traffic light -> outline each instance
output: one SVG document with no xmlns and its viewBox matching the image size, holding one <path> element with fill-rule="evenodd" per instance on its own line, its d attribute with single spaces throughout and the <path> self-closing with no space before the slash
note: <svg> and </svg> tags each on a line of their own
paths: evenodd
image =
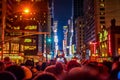
<svg viewBox="0 0 120 80">
<path fill-rule="evenodd" d="M 47 41 L 50 42 L 51 42 L 51 38 L 48 38 Z"/>
<path fill-rule="evenodd" d="M 51 49 L 51 44 L 52 40 L 50 36 L 47 36 L 46 39 L 46 53 L 50 53 Z"/>
<path fill-rule="evenodd" d="M 51 37 L 47 37 L 46 40 L 47 43 L 51 43 Z"/>
</svg>

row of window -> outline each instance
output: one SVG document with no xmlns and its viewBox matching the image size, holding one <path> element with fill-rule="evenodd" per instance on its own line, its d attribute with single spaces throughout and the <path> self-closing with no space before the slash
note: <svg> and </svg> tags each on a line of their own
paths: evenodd
<svg viewBox="0 0 120 80">
<path fill-rule="evenodd" d="M 100 24 L 103 25 L 105 24 L 105 7 L 104 0 L 100 0 Z"/>
<path fill-rule="evenodd" d="M 100 0 L 100 2 L 104 2 L 106 0 Z"/>
</svg>

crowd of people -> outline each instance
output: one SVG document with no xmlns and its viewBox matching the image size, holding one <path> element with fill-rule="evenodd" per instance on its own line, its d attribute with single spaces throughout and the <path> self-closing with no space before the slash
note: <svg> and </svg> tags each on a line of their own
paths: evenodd
<svg viewBox="0 0 120 80">
<path fill-rule="evenodd" d="M 23 63 L 19 65 L 11 62 L 10 58 L 9 57 L 5 57 L 3 61 L 0 61 L 0 80 L 120 80 L 120 66 L 119 57 L 114 58 L 112 61 L 107 61 L 99 62 L 87 60 L 83 60 L 80 62 L 76 62 L 78 61 L 74 59 L 66 62 L 62 62 L 54 60 L 50 60 L 49 62 L 35 62 L 31 60 L 27 60 Z"/>
</svg>

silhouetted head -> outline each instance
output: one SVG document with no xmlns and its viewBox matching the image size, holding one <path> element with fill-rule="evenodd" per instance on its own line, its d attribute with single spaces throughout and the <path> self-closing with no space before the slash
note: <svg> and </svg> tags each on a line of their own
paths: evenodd
<svg viewBox="0 0 120 80">
<path fill-rule="evenodd" d="M 33 78 L 33 80 L 57 80 L 56 76 L 51 73 L 43 72 L 44 73 L 39 73 L 38 75 Z"/>
<path fill-rule="evenodd" d="M 47 66 L 44 71 L 47 72 L 51 73 L 55 75 L 56 75 L 56 69 L 55 65 L 49 65 L 51 66 Z"/>
<path fill-rule="evenodd" d="M 5 64 L 1 61 L 0 62 L 0 71 L 4 71 L 5 68 Z"/>
<path fill-rule="evenodd" d="M 75 67 L 80 67 L 81 66 L 76 60 L 72 60 L 68 62 L 67 65 L 67 71 L 71 71 L 70 70 Z"/>
<path fill-rule="evenodd" d="M 98 80 L 99 78 L 95 72 L 94 74 L 94 70 L 92 73 L 92 70 L 88 70 L 80 67 L 74 67 L 76 68 L 72 68 L 68 73 L 68 75 L 62 80 Z"/>
<path fill-rule="evenodd" d="M 56 68 L 56 74 L 61 74 L 63 71 L 63 66 L 61 62 L 57 62 L 55 66 Z"/>
<path fill-rule="evenodd" d="M 21 66 L 13 65 L 10 66 L 5 69 L 5 71 L 8 71 L 12 73 L 16 76 L 17 80 L 23 80 L 25 78 L 25 74 L 24 71 Z"/>
<path fill-rule="evenodd" d="M 17 80 L 14 74 L 10 72 L 6 71 L 1 71 L 0 74 L 0 80 Z"/>
<path fill-rule="evenodd" d="M 25 62 L 25 66 L 34 66 L 34 62 L 30 60 L 28 60 Z"/>
</svg>

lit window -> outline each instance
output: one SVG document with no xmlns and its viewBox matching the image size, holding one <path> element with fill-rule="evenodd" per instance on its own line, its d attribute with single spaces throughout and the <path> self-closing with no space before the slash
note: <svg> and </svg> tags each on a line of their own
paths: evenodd
<svg viewBox="0 0 120 80">
<path fill-rule="evenodd" d="M 22 0 L 17 0 L 15 1 L 20 2 Z"/>
<path fill-rule="evenodd" d="M 15 15 L 15 19 L 16 18 L 19 16 Z"/>
<path fill-rule="evenodd" d="M 105 7 L 105 4 L 101 3 L 100 2 L 100 7 Z"/>
<path fill-rule="evenodd" d="M 40 0 L 34 0 L 37 2 L 38 1 L 42 1 Z"/>
<path fill-rule="evenodd" d="M 28 38 L 24 39 L 24 43 L 25 42 L 29 43 L 32 42 L 32 39 L 26 39 Z"/>
<path fill-rule="evenodd" d="M 120 48 L 118 48 L 118 53 L 120 56 Z"/>
<path fill-rule="evenodd" d="M 100 2 L 104 2 L 104 0 L 100 0 Z"/>
<path fill-rule="evenodd" d="M 44 22 L 45 23 L 46 23 L 45 19 Z"/>
<path fill-rule="evenodd" d="M 32 30 L 36 30 L 37 28 L 37 26 L 32 25 L 30 26 L 26 26 L 25 29 Z"/>
<path fill-rule="evenodd" d="M 100 12 L 100 15 L 105 15 L 105 12 Z"/>
<path fill-rule="evenodd" d="M 104 25 L 99 26 L 102 28 L 100 29 L 102 29 Z"/>
</svg>

